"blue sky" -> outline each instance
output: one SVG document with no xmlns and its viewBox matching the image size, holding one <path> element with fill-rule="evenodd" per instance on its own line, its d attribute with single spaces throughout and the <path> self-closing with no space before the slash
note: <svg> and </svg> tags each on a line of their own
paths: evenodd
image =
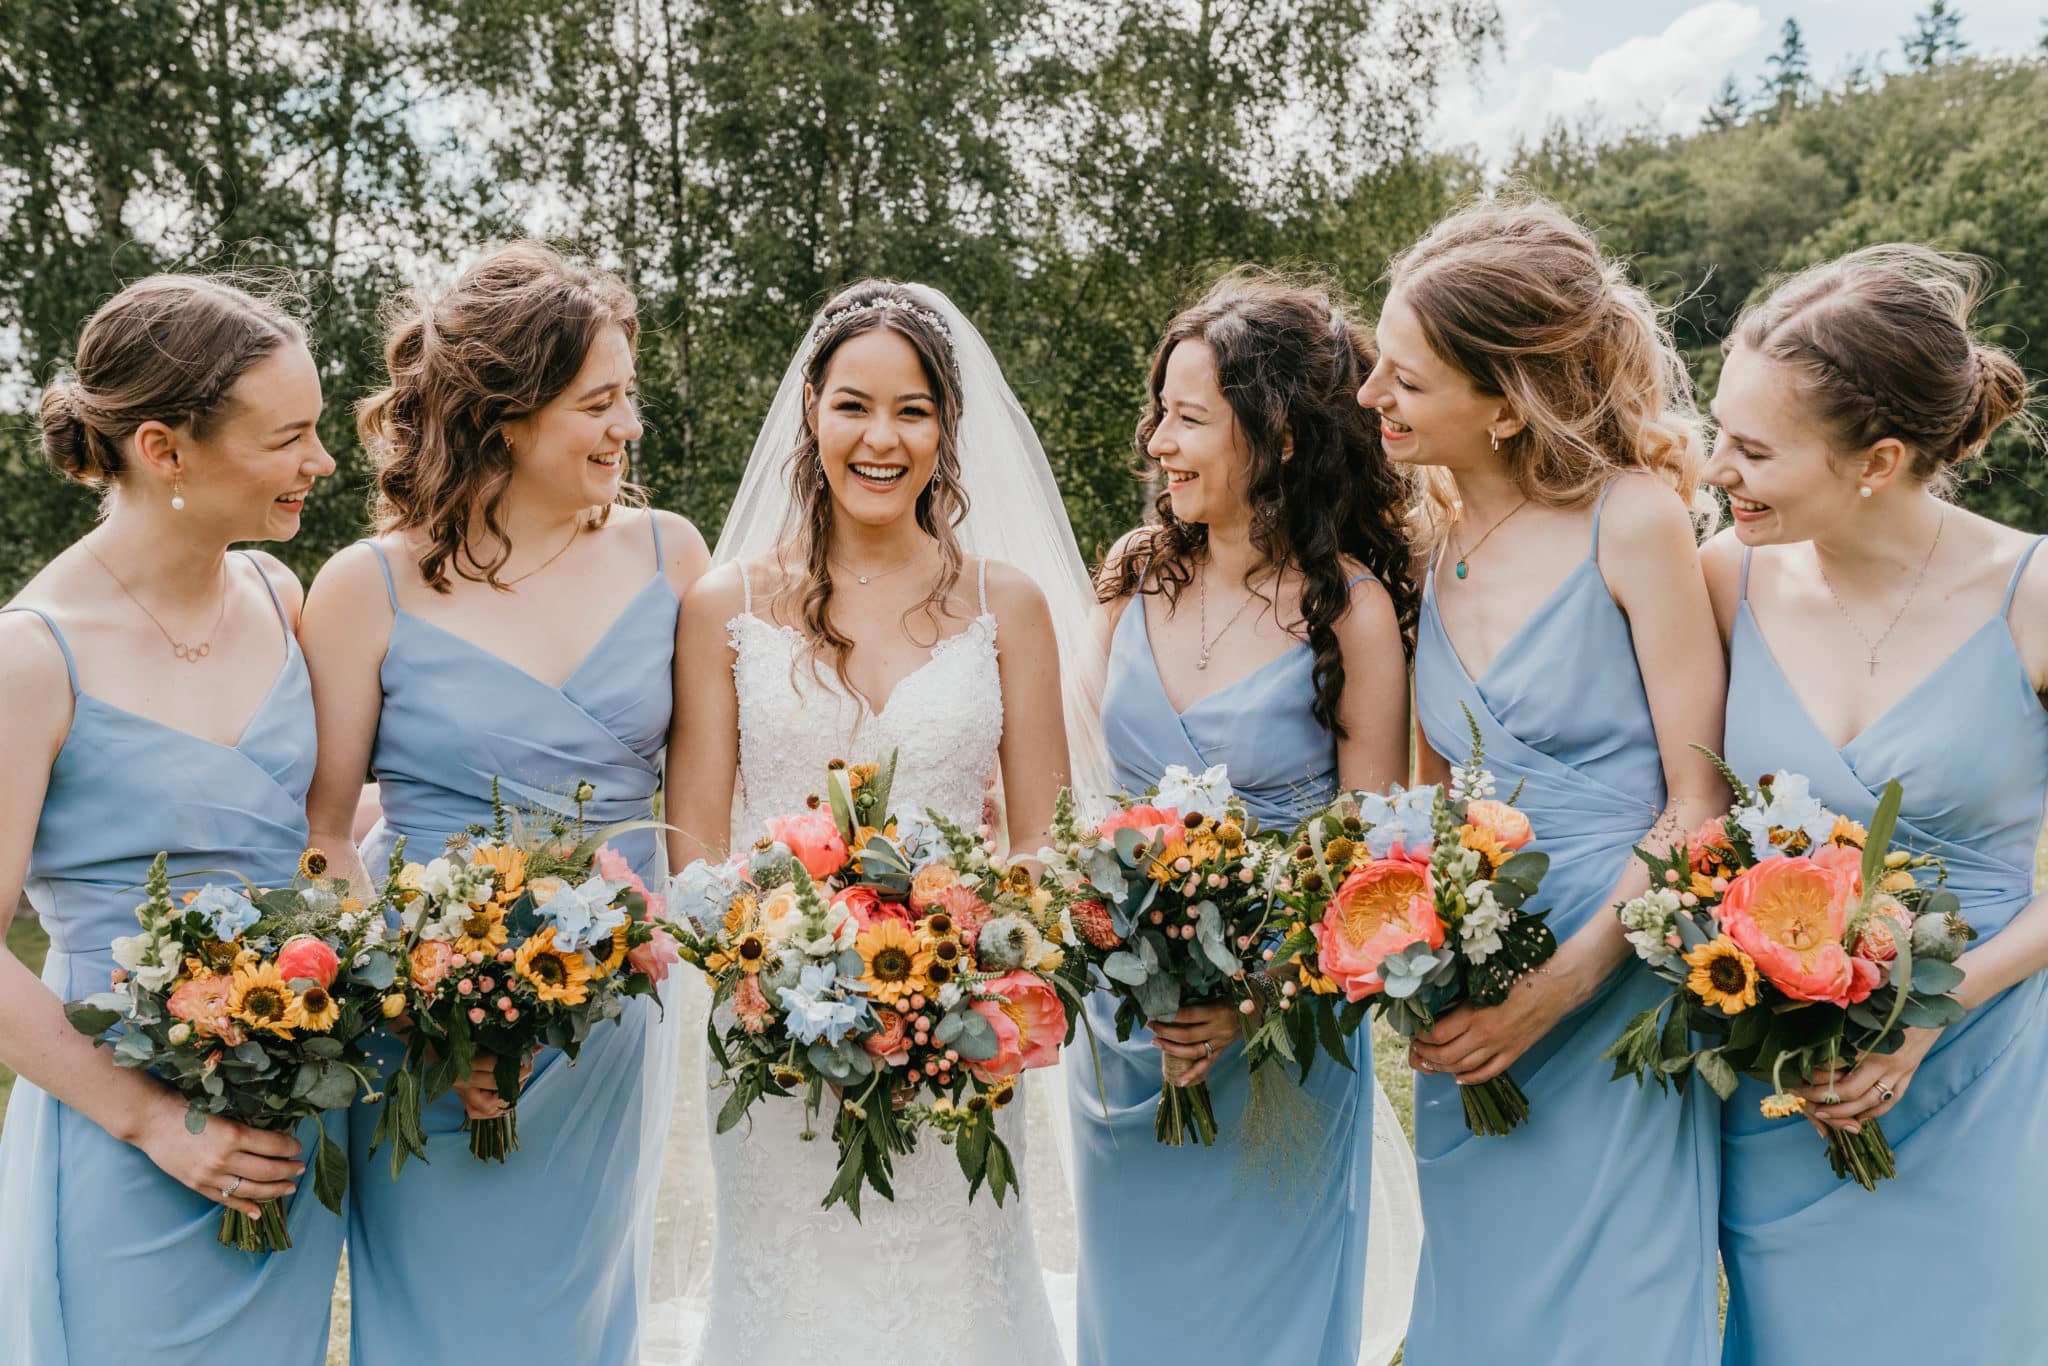
<svg viewBox="0 0 2048 1366">
<path fill-rule="evenodd" d="M 1676 132 L 1694 126 L 1724 75 L 1732 72 L 1748 87 L 1760 79 L 1786 17 L 1797 18 L 1804 31 L 1815 74 L 1826 79 L 1856 56 L 1882 56 L 1890 69 L 1900 69 L 1899 46 L 1926 0 L 1805 0 L 1788 4 L 1762 0 L 1500 0 L 1507 31 L 1507 56 L 1491 58 L 1474 79 L 1456 78 L 1446 90 L 1433 132 L 1436 143 L 1473 145 L 1497 162 L 1522 135 L 1536 136 L 1550 118 L 1593 115 L 1616 124 L 1653 123 Z M 1964 39 L 1977 54 L 2022 52 L 2037 47 L 2048 0 L 1958 0 Z"/>
</svg>

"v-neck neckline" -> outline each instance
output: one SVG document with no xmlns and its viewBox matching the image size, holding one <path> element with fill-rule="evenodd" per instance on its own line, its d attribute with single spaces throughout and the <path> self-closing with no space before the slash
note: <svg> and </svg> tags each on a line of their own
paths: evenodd
<svg viewBox="0 0 2048 1366">
<path fill-rule="evenodd" d="M 1483 691 L 1485 682 L 1498 670 L 1502 661 L 1508 657 L 1533 633 L 1533 629 L 1578 582 L 1589 568 L 1597 569 L 1597 562 L 1590 554 L 1575 566 L 1516 629 L 1490 659 L 1486 668 L 1474 676 L 1444 622 L 1437 587 L 1437 567 L 1432 565 L 1427 580 L 1426 589 L 1432 616 L 1449 652 L 1470 685 Z"/>
<path fill-rule="evenodd" d="M 559 684 L 552 684 L 482 645 L 401 607 L 394 607 L 395 613 L 459 644 L 477 655 L 490 661 L 544 689 L 566 696 L 570 687 L 588 666 L 596 659 L 650 590 L 658 585 L 667 586 L 668 580 L 665 574 L 657 571 L 615 616 L 606 629 Z"/>
<path fill-rule="evenodd" d="M 1285 650 L 1238 678 L 1196 698 L 1181 708 L 1174 704 L 1159 665 L 1158 658 L 1149 635 L 1149 617 L 1145 610 L 1145 595 L 1138 593 L 1134 604 L 1139 613 L 1137 627 L 1144 644 L 1152 676 L 1161 698 L 1175 717 L 1182 720 L 1213 699 L 1239 688 L 1296 656 L 1298 652 L 1310 648 L 1306 642 L 1296 641 Z"/>
<path fill-rule="evenodd" d="M 111 702 L 81 687 L 75 692 L 75 697 L 84 699 L 109 712 L 219 750 L 238 753 L 256 729 L 257 725 L 281 691 L 298 655 L 297 641 L 287 631 L 287 647 L 284 660 L 263 697 L 244 722 L 234 741 L 224 742 L 206 737 Z"/>
</svg>

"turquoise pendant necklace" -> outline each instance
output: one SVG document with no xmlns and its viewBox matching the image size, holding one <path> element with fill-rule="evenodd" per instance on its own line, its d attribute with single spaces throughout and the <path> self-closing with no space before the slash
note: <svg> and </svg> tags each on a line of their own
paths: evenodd
<svg viewBox="0 0 2048 1366">
<path fill-rule="evenodd" d="M 1455 562 L 1455 574 L 1460 581 L 1468 577 L 1468 562 L 1471 555 L 1477 552 L 1487 539 L 1513 516 L 1528 505 L 1529 501 L 1526 497 L 1513 508 L 1484 533 L 1470 549 L 1461 553 Z"/>
</svg>

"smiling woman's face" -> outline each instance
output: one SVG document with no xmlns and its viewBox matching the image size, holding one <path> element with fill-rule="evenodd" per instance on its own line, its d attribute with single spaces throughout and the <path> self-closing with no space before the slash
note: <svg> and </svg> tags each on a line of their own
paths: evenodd
<svg viewBox="0 0 2048 1366">
<path fill-rule="evenodd" d="M 1828 434 L 1814 421 L 1791 367 L 1738 345 L 1726 355 L 1711 409 L 1717 425 L 1716 443 L 1703 478 L 1727 492 L 1736 535 L 1746 545 L 1780 544 L 1812 539 L 1852 512 L 1859 499 L 1854 462 L 1835 460 Z"/>
<path fill-rule="evenodd" d="M 931 480 L 938 464 L 941 430 L 937 393 L 912 342 L 892 329 L 878 326 L 843 343 L 832 353 L 817 390 L 805 389 L 826 481 L 838 507 L 861 524 L 880 527 L 914 514 L 917 501 Z"/>
<path fill-rule="evenodd" d="M 1177 343 L 1167 358 L 1157 398 L 1161 415 L 1145 449 L 1165 475 L 1174 517 L 1185 524 L 1228 525 L 1247 518 L 1249 455 L 1240 426 L 1221 389 L 1214 353 L 1206 343 L 1191 339 Z"/>
</svg>

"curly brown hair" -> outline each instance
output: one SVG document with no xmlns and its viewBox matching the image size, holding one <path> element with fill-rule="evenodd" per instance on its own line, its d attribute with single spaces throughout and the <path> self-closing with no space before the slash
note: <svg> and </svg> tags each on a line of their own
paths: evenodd
<svg viewBox="0 0 2048 1366">
<path fill-rule="evenodd" d="M 961 383 L 950 337 L 926 315 L 931 311 L 905 284 L 882 278 L 858 282 L 835 295 L 814 318 L 802 376 L 814 396 L 803 412 L 799 440 L 785 462 L 792 496 L 780 552 L 802 562 L 790 585 L 777 593 L 800 592 L 799 615 L 807 638 L 828 655 L 843 686 L 852 691 L 845 664 L 854 643 L 833 624 L 830 608 L 833 592 L 830 565 L 834 502 L 825 478 L 814 413 L 833 354 L 854 338 L 880 330 L 895 332 L 911 344 L 931 386 L 941 429 L 934 475 L 915 501 L 916 524 L 939 544 L 942 572 L 928 596 L 909 610 L 927 613 L 937 625 L 945 602 L 958 581 L 964 557 L 955 530 L 969 508 L 961 481 L 957 437 L 962 407 Z"/>
<path fill-rule="evenodd" d="M 305 342 L 305 330 L 286 308 L 288 297 L 251 278 L 164 274 L 133 281 L 95 311 L 84 326 L 70 375 L 46 386 L 39 404 L 40 445 L 48 461 L 67 477 L 96 488 L 107 489 L 125 472 L 122 444 L 147 420 L 186 426 L 201 440 L 228 409 L 230 390 L 244 373 L 288 344 Z"/>
<path fill-rule="evenodd" d="M 448 573 L 503 589 L 497 575 L 510 553 L 498 515 L 513 471 L 513 454 L 504 434 L 506 426 L 545 407 L 571 384 L 606 327 L 619 327 L 632 347 L 639 333 L 635 297 L 618 278 L 533 240 L 498 245 L 461 274 L 451 289 L 437 297 L 409 290 L 387 305 L 385 355 L 388 384 L 358 405 L 358 434 L 378 464 L 375 516 L 379 531 L 420 530 L 427 544 L 417 563 L 424 582 L 439 593 L 449 591 Z M 500 549 L 488 561 L 479 558 L 472 538 L 481 529 Z M 636 503 L 644 499 L 637 487 L 623 485 L 619 501 Z M 597 526 L 609 518 L 608 506 L 597 514 Z"/>
<path fill-rule="evenodd" d="M 1219 384 L 1245 440 L 1252 543 L 1259 555 L 1246 586 L 1268 569 L 1293 569 L 1302 575 L 1301 610 L 1314 661 L 1315 719 L 1335 736 L 1345 735 L 1338 713 L 1346 675 L 1335 626 L 1351 605 L 1343 558 L 1348 556 L 1371 571 L 1392 600 L 1406 651 L 1412 651 L 1419 603 L 1406 533 L 1411 481 L 1383 452 L 1377 414 L 1360 406 L 1355 395 L 1374 362 L 1373 343 L 1328 288 L 1263 269 L 1242 266 L 1221 278 L 1200 301 L 1174 318 L 1154 352 L 1149 377 L 1149 403 L 1136 431 L 1137 451 L 1149 470 L 1148 446 L 1164 415 L 1161 395 L 1169 358 L 1182 342 L 1199 341 L 1214 354 Z M 1105 604 L 1136 592 L 1157 593 L 1173 604 L 1206 554 L 1207 527 L 1178 521 L 1165 491 L 1155 501 L 1156 523 L 1128 541 L 1097 577 L 1098 596 Z"/>
</svg>

